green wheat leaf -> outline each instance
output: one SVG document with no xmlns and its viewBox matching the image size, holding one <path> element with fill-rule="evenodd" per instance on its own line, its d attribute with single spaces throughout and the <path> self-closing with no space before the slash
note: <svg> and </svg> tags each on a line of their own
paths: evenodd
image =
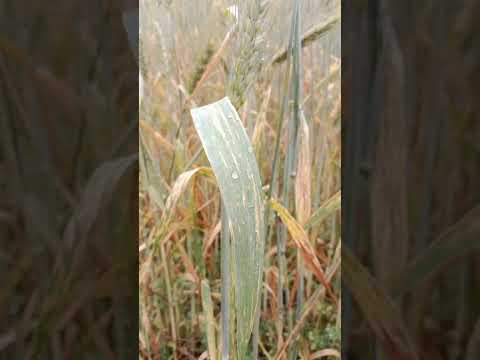
<svg viewBox="0 0 480 360">
<path fill-rule="evenodd" d="M 256 310 L 259 305 L 263 268 L 264 244 L 264 200 L 262 194 L 260 174 L 253 149 L 238 115 L 228 97 L 219 101 L 200 108 L 196 108 L 191 111 L 194 123 L 208 158 L 214 171 L 229 221 L 228 223 L 231 236 L 231 270 L 234 287 L 235 316 L 236 320 L 236 340 L 239 359 L 245 359 L 248 344 L 254 324 L 254 318 Z"/>
</svg>

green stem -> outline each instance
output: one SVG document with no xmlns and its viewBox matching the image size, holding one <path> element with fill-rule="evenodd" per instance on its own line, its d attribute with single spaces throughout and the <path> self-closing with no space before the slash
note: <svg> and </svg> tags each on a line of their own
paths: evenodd
<svg viewBox="0 0 480 360">
<path fill-rule="evenodd" d="M 221 289 L 222 302 L 221 305 L 222 343 L 222 360 L 229 360 L 231 352 L 230 346 L 231 322 L 230 312 L 231 308 L 230 294 L 231 284 L 231 273 L 230 250 L 230 236 L 228 224 L 228 217 L 223 204 L 221 206 L 221 219 L 222 223 L 221 232 Z"/>
</svg>

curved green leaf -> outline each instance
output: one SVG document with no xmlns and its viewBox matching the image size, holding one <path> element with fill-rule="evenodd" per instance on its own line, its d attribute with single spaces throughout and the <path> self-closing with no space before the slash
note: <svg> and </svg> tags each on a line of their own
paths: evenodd
<svg viewBox="0 0 480 360">
<path fill-rule="evenodd" d="M 239 359 L 245 359 L 248 343 L 253 329 L 256 310 L 259 305 L 263 270 L 264 244 L 264 203 L 259 172 L 253 149 L 238 115 L 228 97 L 219 101 L 203 107 L 192 109 L 193 121 L 213 170 L 215 174 L 228 218 L 229 229 L 231 234 L 231 270 L 234 287 L 235 316 L 236 320 L 236 340 Z"/>
</svg>

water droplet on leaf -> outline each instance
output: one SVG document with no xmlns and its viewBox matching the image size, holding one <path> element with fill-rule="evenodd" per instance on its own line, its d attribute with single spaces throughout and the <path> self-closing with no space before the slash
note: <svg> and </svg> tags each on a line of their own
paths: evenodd
<svg viewBox="0 0 480 360">
<path fill-rule="evenodd" d="M 234 178 L 235 180 L 239 178 L 239 176 L 237 172 L 235 171 L 234 171 L 231 176 L 233 180 Z"/>
</svg>

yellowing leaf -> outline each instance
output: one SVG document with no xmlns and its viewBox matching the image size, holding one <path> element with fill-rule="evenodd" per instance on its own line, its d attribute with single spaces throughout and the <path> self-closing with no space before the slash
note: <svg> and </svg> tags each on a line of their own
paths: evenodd
<svg viewBox="0 0 480 360">
<path fill-rule="evenodd" d="M 297 171 L 297 175 L 295 181 L 295 205 L 296 215 L 299 223 L 303 226 L 310 217 L 311 213 L 311 164 L 309 136 L 309 128 L 304 116 L 300 116 L 300 123 L 299 134 L 300 140 L 298 160 Z"/>
<path fill-rule="evenodd" d="M 281 204 L 273 198 L 270 203 L 273 210 L 277 212 L 282 221 L 286 226 L 296 245 L 299 249 L 305 261 L 307 266 L 313 273 L 316 277 L 325 287 L 328 293 L 333 300 L 337 302 L 336 296 L 334 294 L 317 257 L 313 248 L 308 239 L 308 237 L 305 231 L 301 226 Z"/>
</svg>

